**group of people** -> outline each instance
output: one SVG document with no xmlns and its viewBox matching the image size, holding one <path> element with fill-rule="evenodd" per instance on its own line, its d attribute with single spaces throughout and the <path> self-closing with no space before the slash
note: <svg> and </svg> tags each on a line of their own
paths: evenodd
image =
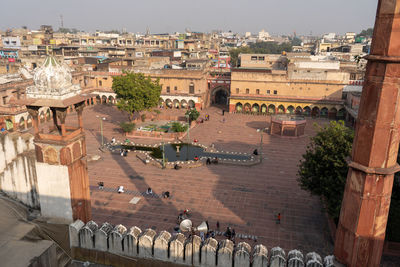
<svg viewBox="0 0 400 267">
<path fill-rule="evenodd" d="M 224 236 L 227 237 L 227 238 L 235 243 L 236 232 L 234 228 L 233 230 L 232 228 L 228 226 L 226 232 L 225 230 Z"/>
<path fill-rule="evenodd" d="M 218 159 L 216 156 L 212 161 L 211 158 L 207 158 L 206 163 L 206 165 L 214 164 L 218 164 Z"/>
<path fill-rule="evenodd" d="M 121 149 L 120 154 L 121 156 L 126 157 L 128 153 L 128 150 L 124 149 Z"/>
</svg>

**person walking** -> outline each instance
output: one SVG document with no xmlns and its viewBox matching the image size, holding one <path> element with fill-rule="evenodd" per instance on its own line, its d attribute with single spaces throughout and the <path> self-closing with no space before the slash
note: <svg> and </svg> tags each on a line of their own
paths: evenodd
<svg viewBox="0 0 400 267">
<path fill-rule="evenodd" d="M 282 214 L 278 213 L 277 218 L 277 224 L 280 224 L 281 220 L 281 215 Z"/>
<path fill-rule="evenodd" d="M 225 110 L 224 108 L 222 111 L 222 116 L 224 116 Z"/>
<path fill-rule="evenodd" d="M 216 227 L 219 232 L 220 229 L 220 224 L 218 220 L 216 223 Z"/>
</svg>

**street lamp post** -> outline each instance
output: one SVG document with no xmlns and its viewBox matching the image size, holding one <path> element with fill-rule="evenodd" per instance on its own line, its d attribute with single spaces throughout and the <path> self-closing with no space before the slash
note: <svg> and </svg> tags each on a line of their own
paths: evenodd
<svg viewBox="0 0 400 267">
<path fill-rule="evenodd" d="M 189 118 L 189 114 L 186 114 L 185 117 L 186 117 L 188 122 L 187 135 L 187 156 L 186 160 L 188 160 L 189 154 L 189 145 L 190 141 L 189 137 L 190 139 L 189 135 L 190 125 Z"/>
<path fill-rule="evenodd" d="M 106 119 L 105 117 L 95 116 L 100 119 L 100 123 L 101 139 L 101 147 L 105 146 L 104 145 L 104 141 L 103 130 L 103 121 L 107 120 Z"/>
<path fill-rule="evenodd" d="M 162 136 L 162 167 L 164 170 L 165 166 L 165 148 L 164 144 L 163 135 Z"/>
<path fill-rule="evenodd" d="M 260 163 L 262 163 L 262 156 L 263 158 L 262 153 L 263 137 L 263 133 L 264 129 L 257 129 L 257 132 L 260 132 L 260 148 L 259 152 L 260 158 Z"/>
</svg>

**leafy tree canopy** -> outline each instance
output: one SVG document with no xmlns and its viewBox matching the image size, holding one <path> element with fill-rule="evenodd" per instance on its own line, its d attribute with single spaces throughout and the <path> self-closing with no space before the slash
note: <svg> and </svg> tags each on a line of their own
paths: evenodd
<svg viewBox="0 0 400 267">
<path fill-rule="evenodd" d="M 299 165 L 298 177 L 298 181 L 302 189 L 310 192 L 310 193 L 321 197 L 326 205 L 328 214 L 337 222 L 339 218 L 342 200 L 347 177 L 348 167 L 346 160 L 351 154 L 353 138 L 354 134 L 352 130 L 344 126 L 343 122 L 332 121 L 327 127 L 319 127 L 319 131 L 315 137 L 311 138 L 311 142 Z M 400 223 L 400 173 L 396 173 L 393 186 L 392 194 L 387 227 L 386 236 L 388 240 L 393 241 L 400 242 L 400 230 L 398 226 Z M 398 163 L 400 163 L 400 154 L 398 154 Z"/>
<path fill-rule="evenodd" d="M 174 122 L 171 127 L 172 131 L 175 132 L 183 132 L 187 131 L 188 127 L 188 125 L 184 125 L 179 122 Z"/>
<path fill-rule="evenodd" d="M 254 43 L 249 46 L 232 49 L 228 52 L 230 52 L 231 63 L 233 67 L 235 67 L 239 66 L 239 62 L 238 57 L 240 53 L 245 54 L 253 54 L 251 53 L 260 54 L 280 54 L 285 51 L 286 52 L 291 52 L 292 50 L 293 42 L 298 42 L 293 39 L 291 43 L 287 42 L 279 44 L 276 42 L 262 42 Z M 300 42 L 301 44 L 301 40 L 299 38 Z"/>
<path fill-rule="evenodd" d="M 122 122 L 121 124 L 120 122 L 120 125 L 122 129 L 125 133 L 129 133 L 133 131 L 135 127 L 135 123 L 126 122 Z"/>
<path fill-rule="evenodd" d="M 189 122 L 191 123 L 193 121 L 197 120 L 197 119 L 200 115 L 200 114 L 195 108 L 193 109 L 188 110 L 185 114 L 185 116 L 189 116 Z"/>
<path fill-rule="evenodd" d="M 121 110 L 128 112 L 130 120 L 132 120 L 134 112 L 140 113 L 142 111 L 147 110 L 158 105 L 161 91 L 161 87 L 158 79 L 154 81 L 148 76 L 143 75 L 145 74 L 139 73 L 126 72 L 122 75 L 113 77 L 113 81 L 112 88 L 117 96 L 117 107 Z"/>
<path fill-rule="evenodd" d="M 299 38 L 295 36 L 293 38 L 289 37 L 290 42 L 292 46 L 300 46 L 302 42 L 303 41 Z"/>
<path fill-rule="evenodd" d="M 358 35 L 357 33 L 357 37 L 363 36 L 366 37 L 372 37 L 373 33 L 373 28 L 369 28 L 365 30 L 362 30 Z"/>
<path fill-rule="evenodd" d="M 64 28 L 60 27 L 58 30 L 58 32 L 63 33 L 72 33 L 74 34 L 79 32 L 80 31 L 75 28 L 70 28 L 72 29 L 68 28 Z"/>
<path fill-rule="evenodd" d="M 326 205 L 328 214 L 337 220 L 339 217 L 342 199 L 348 170 L 348 166 L 346 160 L 351 154 L 353 137 L 354 135 L 353 131 L 345 126 L 343 121 L 332 121 L 328 126 L 324 127 L 318 126 L 319 130 L 316 136 L 311 138 L 311 142 L 301 160 L 298 173 L 298 180 L 301 188 L 310 192 L 310 193 L 321 197 Z"/>
</svg>

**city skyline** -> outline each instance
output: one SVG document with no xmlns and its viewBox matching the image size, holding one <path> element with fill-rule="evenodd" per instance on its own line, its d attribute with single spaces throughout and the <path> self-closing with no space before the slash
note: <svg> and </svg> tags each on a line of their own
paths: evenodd
<svg viewBox="0 0 400 267">
<path fill-rule="evenodd" d="M 240 33 L 249 32 L 257 33 L 263 29 L 272 34 L 291 34 L 295 32 L 299 35 L 319 35 L 330 32 L 340 33 L 351 32 L 358 32 L 373 26 L 376 9 L 376 1 L 372 0 L 337 1 L 335 6 L 329 6 L 322 1 L 312 0 L 304 2 L 289 0 L 277 4 L 272 1 L 255 0 L 248 2 L 233 3 L 223 0 L 218 2 L 207 0 L 200 3 L 196 2 L 188 6 L 187 2 L 176 0 L 166 2 L 157 0 L 152 0 L 138 4 L 117 0 L 113 1 L 113 7 L 116 7 L 116 12 L 110 11 L 109 2 L 104 0 L 83 2 L 74 0 L 69 1 L 67 5 L 48 0 L 41 1 L 42 5 L 38 6 L 36 1 L 18 0 L 2 4 L 5 10 L 13 10 L 14 12 L 5 12 L 0 23 L 1 30 L 26 26 L 31 29 L 38 29 L 42 24 L 51 25 L 56 30 L 63 24 L 65 28 L 76 28 L 80 30 L 92 32 L 96 30 L 115 30 L 131 32 L 145 32 L 148 28 L 151 33 L 182 32 L 186 29 L 203 32 L 210 32 L 214 30 L 232 31 Z M 19 16 L 15 16 L 15 12 L 19 11 Z"/>
</svg>

